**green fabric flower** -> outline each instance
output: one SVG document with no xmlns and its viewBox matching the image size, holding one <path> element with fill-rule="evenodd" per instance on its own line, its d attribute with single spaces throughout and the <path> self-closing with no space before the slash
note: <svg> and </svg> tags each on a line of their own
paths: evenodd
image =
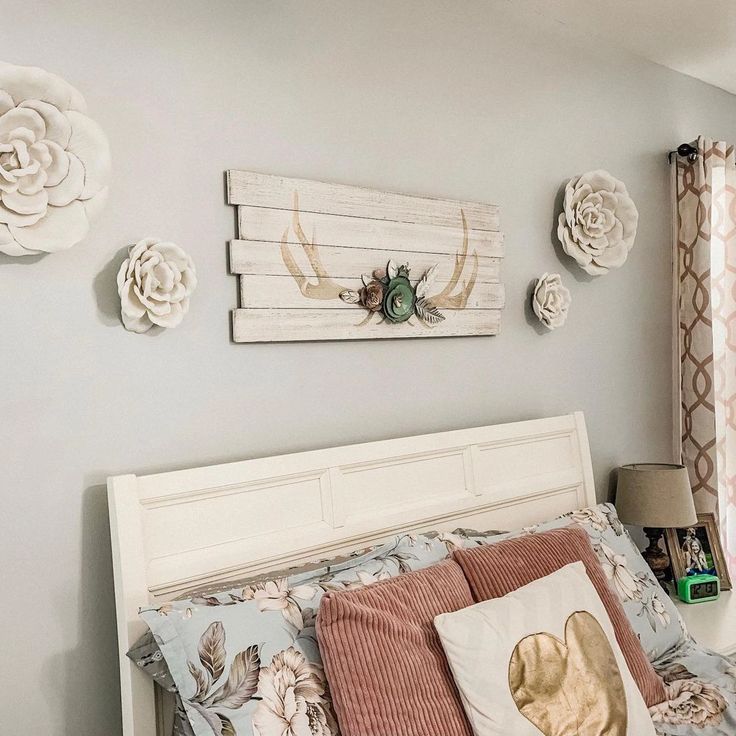
<svg viewBox="0 0 736 736">
<path fill-rule="evenodd" d="M 408 270 L 403 266 L 398 269 L 397 275 L 390 279 L 384 291 L 383 312 L 387 319 L 395 324 L 408 320 L 414 313 L 415 301 L 415 292 L 408 278 Z"/>
</svg>

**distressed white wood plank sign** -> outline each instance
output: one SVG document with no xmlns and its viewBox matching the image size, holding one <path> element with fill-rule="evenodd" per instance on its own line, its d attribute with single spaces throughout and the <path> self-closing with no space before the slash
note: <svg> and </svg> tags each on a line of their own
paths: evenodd
<svg viewBox="0 0 736 736">
<path fill-rule="evenodd" d="M 320 246 L 351 246 L 355 248 L 389 248 L 400 242 L 402 250 L 423 253 L 454 254 L 463 237 L 463 229 L 456 212 L 456 225 L 442 226 L 364 218 L 347 215 L 330 215 L 310 213 L 308 219 L 310 227 L 307 233 L 313 231 L 319 234 L 318 238 Z M 239 232 L 242 240 L 280 243 L 284 232 L 284 210 L 239 206 Z M 503 255 L 503 234 L 497 231 L 478 230 L 468 227 L 468 246 L 470 250 L 480 248 L 484 255 Z M 290 244 L 301 245 L 297 235 L 290 227 L 285 241 Z M 300 196 L 300 207 L 303 213 L 303 200 Z"/>
<path fill-rule="evenodd" d="M 497 207 L 488 204 L 421 197 L 240 171 L 228 171 L 228 202 L 238 207 L 238 238 L 230 243 L 230 269 L 240 280 L 240 308 L 233 311 L 233 338 L 235 342 L 259 342 L 460 336 L 497 334 L 505 298 L 499 270 L 505 252 Z"/>
<path fill-rule="evenodd" d="M 449 319 L 435 325 L 431 329 L 423 327 L 416 319 L 397 324 L 387 325 L 377 320 L 361 324 L 361 317 L 355 310 L 313 309 L 238 309 L 234 311 L 234 332 L 248 337 L 247 342 L 292 341 L 305 341 L 313 330 L 319 330 L 325 337 L 313 339 L 359 339 L 441 337 L 472 335 L 497 335 L 500 321 L 500 309 L 465 309 L 462 320 L 453 321 Z M 360 326 L 360 332 L 356 333 L 356 325 Z"/>
<path fill-rule="evenodd" d="M 277 276 L 267 276 L 253 275 L 241 280 L 240 297 L 241 309 L 272 309 L 274 289 L 280 289 L 279 299 L 280 309 L 289 308 L 304 308 L 304 297 L 295 281 Z M 497 281 L 479 282 L 468 298 L 466 309 L 502 309 L 504 302 L 504 287 Z M 344 310 L 348 307 L 352 312 L 352 316 L 365 316 L 361 304 L 347 305 L 341 300 L 322 300 L 318 305 L 318 309 L 337 309 Z M 363 285 L 360 279 L 342 279 L 347 289 L 359 290 Z M 436 284 L 441 290 L 450 282 L 446 280 L 437 280 Z"/>
</svg>

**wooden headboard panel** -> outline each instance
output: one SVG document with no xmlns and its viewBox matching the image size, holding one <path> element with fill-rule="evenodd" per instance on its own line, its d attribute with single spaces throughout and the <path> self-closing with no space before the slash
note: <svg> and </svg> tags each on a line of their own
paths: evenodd
<svg viewBox="0 0 736 736">
<path fill-rule="evenodd" d="M 121 675 L 124 736 L 157 736 L 153 683 L 125 658 L 126 651 L 146 629 L 137 614 L 139 608 L 155 601 L 164 601 L 193 588 L 352 550 L 402 530 L 451 529 L 460 526 L 475 528 L 517 528 L 596 502 L 587 435 L 582 413 L 340 447 L 145 476 L 125 475 L 108 478 L 108 484 Z"/>
</svg>

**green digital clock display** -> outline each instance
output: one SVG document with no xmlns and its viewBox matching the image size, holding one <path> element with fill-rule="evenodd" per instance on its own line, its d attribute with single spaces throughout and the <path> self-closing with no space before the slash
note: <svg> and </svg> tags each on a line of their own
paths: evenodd
<svg viewBox="0 0 736 736">
<path fill-rule="evenodd" d="M 701 574 L 684 577 L 679 579 L 677 585 L 678 597 L 686 603 L 694 603 L 718 599 L 720 592 L 720 580 L 718 576 L 707 574 Z"/>
</svg>

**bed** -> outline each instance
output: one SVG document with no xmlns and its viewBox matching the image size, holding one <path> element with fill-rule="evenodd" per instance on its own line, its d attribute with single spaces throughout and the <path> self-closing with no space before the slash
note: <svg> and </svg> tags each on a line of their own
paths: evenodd
<svg viewBox="0 0 736 736">
<path fill-rule="evenodd" d="M 375 442 L 144 476 L 126 475 L 111 477 L 108 482 L 115 587 L 124 736 L 161 736 L 170 733 L 170 706 L 163 692 L 126 657 L 126 652 L 147 629 L 137 614 L 140 607 L 164 605 L 179 594 L 355 550 L 400 532 L 449 531 L 457 527 L 514 529 L 528 526 L 596 503 L 586 427 L 581 412 L 569 415 Z M 706 660 L 695 650 L 683 654 L 692 669 L 703 666 L 723 674 L 727 660 Z M 671 658 L 661 665 L 676 673 L 684 660 Z M 661 731 L 670 734 L 691 733 L 678 728 Z"/>
</svg>

